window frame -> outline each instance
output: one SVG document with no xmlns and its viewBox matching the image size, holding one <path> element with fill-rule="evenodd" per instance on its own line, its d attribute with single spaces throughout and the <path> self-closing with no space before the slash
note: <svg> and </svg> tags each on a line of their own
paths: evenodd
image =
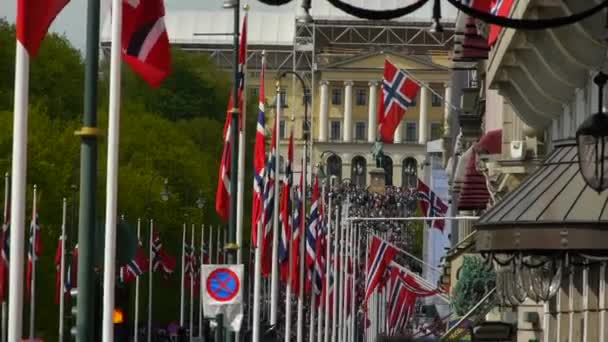
<svg viewBox="0 0 608 342">
<path fill-rule="evenodd" d="M 358 106 L 366 106 L 367 104 L 367 100 L 368 96 L 366 88 L 358 87 L 359 88 L 355 88 L 355 105 Z"/>
<path fill-rule="evenodd" d="M 366 136 L 366 126 L 365 121 L 358 121 L 356 122 L 355 123 L 355 140 L 358 141 L 365 141 L 367 137 Z M 362 129 L 361 133 L 362 133 L 361 137 L 358 136 L 358 130 L 362 125 Z"/>
<path fill-rule="evenodd" d="M 338 141 L 341 140 L 342 136 L 342 128 L 341 121 L 339 120 L 330 120 L 330 140 L 334 141 Z M 334 137 L 334 124 L 337 125 L 338 128 L 337 137 Z"/>
<path fill-rule="evenodd" d="M 332 87 L 331 90 L 331 104 L 335 106 L 339 106 L 343 104 L 343 92 L 342 88 L 336 87 Z M 335 96 L 337 93 L 337 97 Z"/>
</svg>

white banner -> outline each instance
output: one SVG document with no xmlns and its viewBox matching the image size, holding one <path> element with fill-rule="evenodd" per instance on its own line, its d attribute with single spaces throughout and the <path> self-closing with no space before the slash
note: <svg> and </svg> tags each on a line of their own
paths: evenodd
<svg viewBox="0 0 608 342">
<path fill-rule="evenodd" d="M 243 288 L 244 284 L 243 279 L 244 268 L 242 264 L 237 265 L 202 265 L 203 285 L 203 310 L 206 318 L 215 318 L 216 315 L 223 314 L 224 326 L 232 331 L 240 331 L 243 315 Z"/>
</svg>

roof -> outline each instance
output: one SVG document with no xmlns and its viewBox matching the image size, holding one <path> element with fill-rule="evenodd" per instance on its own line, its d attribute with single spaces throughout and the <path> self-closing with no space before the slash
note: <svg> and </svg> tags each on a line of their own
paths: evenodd
<svg viewBox="0 0 608 342">
<path fill-rule="evenodd" d="M 233 33 L 233 13 L 229 11 L 167 11 L 165 18 L 165 24 L 171 44 L 194 44 L 215 45 L 232 44 L 233 40 L 232 36 L 196 36 L 195 33 Z M 250 10 L 248 20 L 248 45 L 281 45 L 292 46 L 295 34 L 295 14 L 291 12 L 282 13 L 258 11 Z M 101 38 L 102 42 L 110 40 L 110 22 L 109 17 L 103 24 Z"/>
<path fill-rule="evenodd" d="M 537 244 L 532 240 L 540 237 L 546 241 L 547 248 L 551 247 L 562 249 L 587 248 L 585 249 L 605 248 L 608 237 L 602 235 L 608 222 L 608 191 L 598 193 L 586 184 L 579 169 L 577 147 L 574 140 L 556 142 L 554 150 L 537 170 L 532 174 L 517 188 L 511 192 L 500 202 L 484 214 L 475 225 L 478 232 L 485 231 L 477 242 L 478 250 L 503 249 L 515 248 L 530 249 Z"/>
</svg>

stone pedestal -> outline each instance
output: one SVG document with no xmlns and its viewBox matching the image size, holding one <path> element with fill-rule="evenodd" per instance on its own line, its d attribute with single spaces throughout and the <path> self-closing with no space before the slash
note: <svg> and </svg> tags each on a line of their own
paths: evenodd
<svg viewBox="0 0 608 342">
<path fill-rule="evenodd" d="M 371 180 L 370 181 L 369 191 L 383 194 L 385 191 L 386 179 L 385 170 L 382 168 L 372 168 L 369 172 Z"/>
</svg>

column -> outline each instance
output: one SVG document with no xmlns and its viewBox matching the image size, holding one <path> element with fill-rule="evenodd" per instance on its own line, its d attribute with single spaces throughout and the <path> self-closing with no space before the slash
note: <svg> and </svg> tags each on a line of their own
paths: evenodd
<svg viewBox="0 0 608 342">
<path fill-rule="evenodd" d="M 451 110 L 450 106 L 451 102 L 451 98 L 452 92 L 451 85 L 449 82 L 444 84 L 445 85 L 444 92 L 444 136 L 446 137 L 450 137 L 451 135 L 451 118 L 450 114 Z"/>
<path fill-rule="evenodd" d="M 343 137 L 343 141 L 347 143 L 352 142 L 352 102 L 353 81 L 345 81 L 344 102 L 344 108 Z"/>
<path fill-rule="evenodd" d="M 403 120 L 401 120 L 401 121 L 397 127 L 395 132 L 394 135 L 394 142 L 395 144 L 402 143 L 402 138 L 403 124 Z"/>
<path fill-rule="evenodd" d="M 429 90 L 423 85 L 420 90 L 420 101 L 419 124 L 419 144 L 423 144 L 425 145 L 428 139 L 427 137 L 429 128 L 428 125 L 428 98 Z"/>
<path fill-rule="evenodd" d="M 378 96 L 378 81 L 372 81 L 368 83 L 369 87 L 369 97 L 368 120 L 368 143 L 374 143 L 376 138 L 377 132 L 377 126 Z"/>
<path fill-rule="evenodd" d="M 318 140 L 321 142 L 326 142 L 328 134 L 328 122 L 329 100 L 329 81 L 320 81 L 320 100 L 319 131 Z"/>
</svg>

